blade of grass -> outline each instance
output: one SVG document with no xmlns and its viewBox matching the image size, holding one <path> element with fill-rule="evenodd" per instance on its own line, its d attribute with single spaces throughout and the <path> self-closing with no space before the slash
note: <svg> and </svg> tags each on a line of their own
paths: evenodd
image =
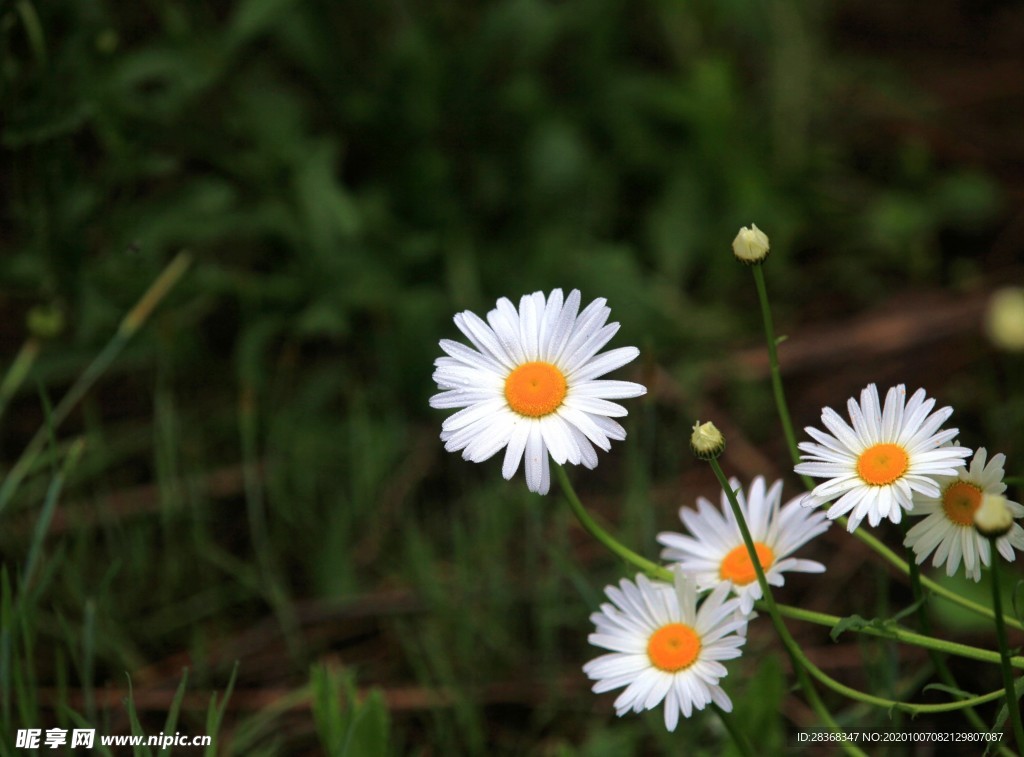
<svg viewBox="0 0 1024 757">
<path fill-rule="evenodd" d="M 218 752 L 217 745 L 217 738 L 237 677 L 240 662 L 235 661 L 228 684 L 225 690 L 219 708 L 217 704 L 217 697 L 216 692 L 212 695 L 206 718 L 206 734 L 211 737 L 211 741 L 204 751 L 205 757 L 216 757 Z"/>
<path fill-rule="evenodd" d="M 80 438 L 73 443 L 61 469 L 52 479 L 39 517 L 37 521 L 21 581 L 22 593 L 29 586 L 37 566 L 43 543 L 65 481 L 69 473 L 77 463 L 84 449 L 84 440 Z"/>
<path fill-rule="evenodd" d="M 92 722 L 96 722 L 96 715 L 94 685 L 94 669 L 96 632 L 96 604 L 94 599 L 90 598 L 85 602 L 83 622 L 81 679 L 85 703 L 86 717 Z"/>
<path fill-rule="evenodd" d="M 126 697 L 125 704 L 128 713 L 131 729 L 132 736 L 143 736 L 145 735 L 138 717 L 134 703 L 131 678 L 127 672 L 128 692 Z M 152 753 L 148 746 L 141 744 L 133 745 L 133 754 L 137 757 L 152 757 Z"/>
<path fill-rule="evenodd" d="M 0 485 L 0 514 L 4 510 L 13 495 L 35 463 L 52 429 L 58 428 L 70 412 L 110 366 L 123 349 L 139 330 L 159 303 L 184 275 L 191 263 L 191 256 L 183 251 L 175 257 L 154 281 L 149 288 L 122 320 L 116 333 L 102 350 L 79 376 L 71 387 L 54 409 L 46 424 L 34 435 Z"/>
<path fill-rule="evenodd" d="M 182 670 L 182 677 L 168 712 L 162 733 L 165 734 L 173 734 L 177 726 L 178 718 L 183 699 L 186 691 L 189 673 L 189 669 L 187 667 Z"/>
<path fill-rule="evenodd" d="M 22 383 L 34 364 L 40 349 L 40 341 L 35 337 L 30 337 L 23 344 L 0 383 L 0 419 L 2 417 L 7 405 Z"/>
<path fill-rule="evenodd" d="M 65 708 L 66 715 L 70 719 L 74 726 L 85 729 L 95 729 L 97 725 L 95 721 L 89 719 L 83 716 L 79 713 L 69 708 Z M 109 747 L 101 743 L 99 739 L 95 739 L 93 748 L 98 750 L 106 757 L 114 757 Z"/>
</svg>

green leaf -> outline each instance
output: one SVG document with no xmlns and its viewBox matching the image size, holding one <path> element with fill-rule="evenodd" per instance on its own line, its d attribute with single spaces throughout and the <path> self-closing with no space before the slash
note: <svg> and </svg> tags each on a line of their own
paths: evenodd
<svg viewBox="0 0 1024 757">
<path fill-rule="evenodd" d="M 924 687 L 923 691 L 935 690 L 948 693 L 959 699 L 968 699 L 978 696 L 976 693 L 970 692 L 950 686 L 938 683 L 931 683 Z"/>
<path fill-rule="evenodd" d="M 211 736 L 211 741 L 204 751 L 205 757 L 216 757 L 217 752 L 216 747 L 218 734 L 235 684 L 239 668 L 239 661 L 235 661 L 230 678 L 219 707 L 217 705 L 217 697 L 216 692 L 212 695 L 207 713 L 206 726 L 206 735 Z"/>
<path fill-rule="evenodd" d="M 835 642 L 843 632 L 851 630 L 856 631 L 865 628 L 872 628 L 884 631 L 889 631 L 898 627 L 901 619 L 915 612 L 925 599 L 922 599 L 905 608 L 890 618 L 878 618 L 866 619 L 859 615 L 854 615 L 843 618 L 833 627 L 830 633 L 831 639 Z"/>
<path fill-rule="evenodd" d="M 163 730 L 163 734 L 171 734 L 175 732 L 180 709 L 187 686 L 189 671 L 187 667 L 183 668 L 182 677 L 168 713 Z"/>
<path fill-rule="evenodd" d="M 1007 703 L 1004 699 L 993 724 L 992 732 L 999 733 L 1003 731 L 1008 715 Z M 1015 682 L 1014 686 L 1015 692 L 1015 699 L 1018 703 L 1024 695 L 1024 677 L 1018 677 Z"/>
<path fill-rule="evenodd" d="M 232 49 L 239 47 L 261 33 L 275 28 L 292 0 L 247 0 L 238 5 L 225 36 L 225 41 L 228 47 Z"/>
<path fill-rule="evenodd" d="M 372 690 L 363 700 L 359 701 L 354 677 L 349 671 L 333 671 L 324 666 L 315 666 L 311 673 L 312 705 L 317 731 L 326 754 L 336 757 L 372 757 L 389 754 L 389 715 L 383 695 L 379 690 Z"/>
<path fill-rule="evenodd" d="M 843 633 L 849 630 L 857 631 L 866 627 L 872 625 L 873 621 L 866 620 L 861 615 L 852 615 L 841 619 L 830 631 L 830 636 L 833 641 L 837 641 L 839 636 Z"/>
<path fill-rule="evenodd" d="M 131 677 L 126 671 L 126 675 L 128 686 L 128 692 L 125 701 L 125 705 L 128 713 L 132 736 L 143 736 L 145 735 L 137 714 L 134 704 Z M 133 754 L 137 757 L 152 757 L 152 752 L 143 742 L 133 746 Z"/>
</svg>

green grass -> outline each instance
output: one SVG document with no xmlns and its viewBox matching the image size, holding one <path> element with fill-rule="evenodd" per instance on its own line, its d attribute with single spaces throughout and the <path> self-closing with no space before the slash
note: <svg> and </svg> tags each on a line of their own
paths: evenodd
<svg viewBox="0 0 1024 757">
<path fill-rule="evenodd" d="M 719 754 L 724 736 L 711 717 L 668 737 L 658 714 L 615 720 L 608 699 L 591 696 L 579 668 L 590 657 L 588 616 L 625 569 L 584 539 L 559 496 L 529 496 L 521 479 L 501 481 L 499 462 L 474 466 L 444 452 L 437 436 L 442 415 L 427 408 L 438 338 L 455 338 L 454 312 L 489 309 L 496 298 L 559 286 L 606 298 L 623 327 L 615 343 L 641 347 L 636 381 L 659 375 L 671 388 L 630 406 L 629 435 L 591 474 L 572 472 L 588 505 L 633 547 L 655 558 L 654 533 L 673 524 L 675 509 L 712 488 L 687 455 L 688 427 L 708 409 L 728 415 L 785 472 L 767 387 L 732 368 L 735 350 L 758 343 L 759 323 L 750 275 L 727 254 L 738 226 L 756 221 L 773 239 L 768 278 L 782 334 L 898 299 L 907 286 L 957 297 L 956 285 L 986 274 L 985 245 L 1003 223 L 1001 188 L 978 167 L 939 160 L 911 129 L 894 139 L 866 140 L 856 128 L 871 116 L 841 110 L 843 91 L 867 69 L 884 71 L 877 84 L 915 107 L 917 92 L 885 64 L 832 50 L 830 12 L 774 3 L 505 2 L 450 6 L 244 0 L 214 4 L 17 1 L 0 5 L 3 223 L 0 270 L 0 754 L 11 753 L 17 728 L 90 726 L 105 734 L 180 732 L 213 735 L 217 754 L 386 753 L 605 755 L 656 751 Z M 962 429 L 1008 453 L 1022 450 L 1020 401 L 997 359 L 984 354 L 948 390 L 964 400 Z M 739 709 L 777 745 L 788 723 L 775 716 L 787 694 L 780 667 L 740 662 L 726 684 Z M 902 692 L 912 677 L 872 641 L 868 675 L 886 691 Z M 885 716 L 851 708 L 840 719 L 885 728 Z M 903 587 L 885 583 L 869 595 L 903 601 Z M 759 655 L 779 652 L 763 637 L 750 642 Z M 949 238 L 978 240 L 964 252 Z"/>
</svg>

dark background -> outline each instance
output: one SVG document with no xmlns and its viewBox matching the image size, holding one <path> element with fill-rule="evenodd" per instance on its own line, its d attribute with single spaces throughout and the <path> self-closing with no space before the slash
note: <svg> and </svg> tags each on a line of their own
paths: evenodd
<svg viewBox="0 0 1024 757">
<path fill-rule="evenodd" d="M 437 437 L 443 414 L 427 408 L 438 339 L 458 337 L 451 315 L 556 286 L 606 298 L 622 328 L 612 346 L 637 345 L 643 355 L 621 375 L 649 386 L 647 398 L 629 403 L 628 435 L 592 472 L 572 471 L 585 503 L 626 542 L 656 558 L 655 533 L 677 527 L 676 508 L 717 492 L 711 473 L 688 455 L 692 422 L 713 419 L 728 436 L 727 473 L 787 478 L 786 498 L 799 492 L 772 407 L 755 286 L 728 248 L 739 226 L 757 223 L 773 240 L 767 273 L 795 425 L 816 424 L 823 404 L 839 408 L 868 382 L 921 386 L 955 411 L 962 443 L 1008 454 L 1008 474 L 1019 475 L 1024 440 L 1021 356 L 997 352 L 982 336 L 986 302 L 996 287 L 1021 282 L 1024 229 L 1024 10 L 1018 3 L 737 0 L 631 3 L 600 0 L 467 3 L 18 1 L 1 4 L 0 365 L 8 366 L 0 440 L 4 470 L 30 465 L 0 513 L 3 603 L 0 727 L 8 749 L 17 728 L 90 723 L 102 733 L 159 732 L 171 710 L 184 733 L 215 733 L 219 754 L 317 754 L 363 712 L 358 738 L 372 754 L 384 732 L 396 754 L 721 754 L 724 737 L 714 717 L 698 717 L 668 737 L 658 713 L 615 719 L 610 696 L 593 696 L 579 666 L 598 653 L 584 642 L 604 585 L 629 572 L 576 527 L 560 495 L 530 496 L 521 477 L 503 482 L 498 458 L 476 467 L 444 452 Z M 909 603 L 909 588 L 859 544 L 835 528 L 805 550 L 829 572 L 788 580 L 779 600 L 841 615 L 890 616 Z M 771 751 L 814 722 L 765 621 L 725 681 L 743 723 Z M 924 653 L 795 625 L 810 656 L 837 678 L 884 696 L 932 702 Z M 58 425 L 52 413 L 167 263 L 185 249 L 193 265 Z M 842 722 L 860 728 L 968 728 L 948 718 L 913 722 L 829 698 Z M 935 604 L 936 626 L 944 635 L 992 648 L 992 631 Z M 953 663 L 966 690 L 998 689 L 997 669 Z M 220 704 L 237 660 L 237 677 L 219 725 L 207 720 L 213 690 Z M 74 439 L 85 443 L 81 458 L 62 469 Z M 899 529 L 885 525 L 876 534 L 898 548 Z M 362 710 L 350 701 L 379 690 Z"/>
</svg>

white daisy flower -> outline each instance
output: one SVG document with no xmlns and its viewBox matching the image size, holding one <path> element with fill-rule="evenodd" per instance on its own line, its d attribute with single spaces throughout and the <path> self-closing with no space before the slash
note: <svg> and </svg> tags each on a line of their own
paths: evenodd
<svg viewBox="0 0 1024 757">
<path fill-rule="evenodd" d="M 873 527 L 886 518 L 899 524 L 904 510 L 912 510 L 914 492 L 924 496 L 939 497 L 939 490 L 934 478 L 941 475 L 956 475 L 956 469 L 971 452 L 968 448 L 946 444 L 958 434 L 958 429 L 939 430 L 953 411 L 948 406 L 932 413 L 936 400 L 927 398 L 923 389 L 919 389 L 907 401 L 905 386 L 901 384 L 888 390 L 883 410 L 875 384 L 870 384 L 861 393 L 859 405 L 852 397 L 847 404 L 852 427 L 831 408 L 823 408 L 821 419 L 829 434 L 808 426 L 805 430 L 815 441 L 799 443 L 802 462 L 794 467 L 797 473 L 827 479 L 803 499 L 804 506 L 813 507 L 834 501 L 827 514 L 831 520 L 849 513 L 848 531 L 853 532 L 866 516 Z"/>
<path fill-rule="evenodd" d="M 595 683 L 592 690 L 598 694 L 626 686 L 614 703 L 617 715 L 653 709 L 664 700 L 664 722 L 669 732 L 675 729 L 681 712 L 685 717 L 713 702 L 727 712 L 732 710 L 731 700 L 718 683 L 728 672 L 720 661 L 739 657 L 746 638 L 736 633 L 746 627 L 746 619 L 737 613 L 738 599 L 726 599 L 728 591 L 723 585 L 706 597 L 698 610 L 696 586 L 681 571 L 675 570 L 675 587 L 665 583 L 651 581 L 640 573 L 635 583 L 623 578 L 618 587 L 608 586 L 605 591 L 612 604 L 601 604 L 601 611 L 590 615 L 597 631 L 587 638 L 591 644 L 612 651 L 585 664 L 582 671 Z"/>
<path fill-rule="evenodd" d="M 997 453 L 986 464 L 987 454 L 986 448 L 978 448 L 969 467 L 961 466 L 954 476 L 941 476 L 936 479 L 940 492 L 937 496 L 924 496 L 916 498 L 912 515 L 927 516 L 908 531 L 903 545 L 913 548 L 916 556 L 915 562 L 921 565 L 934 550 L 933 566 L 938 567 L 945 563 L 947 575 L 954 576 L 962 559 L 968 577 L 978 582 L 981 577 L 981 566 L 991 565 L 991 552 L 989 540 L 975 529 L 974 516 L 986 494 L 1001 495 L 1007 488 L 1003 481 L 1005 456 Z M 1024 550 L 1024 528 L 1015 522 L 1007 534 L 996 539 L 996 548 L 1007 561 L 1015 561 L 1015 550 Z M 1007 500 L 1005 504 L 1015 519 L 1024 516 L 1024 505 Z"/>
<path fill-rule="evenodd" d="M 634 360 L 640 352 L 634 347 L 622 347 L 598 354 L 619 329 L 619 323 L 606 324 L 610 311 L 601 297 L 579 312 L 580 292 L 574 289 L 563 302 L 562 290 L 555 288 L 547 299 L 541 291 L 521 297 L 518 311 L 508 299 L 500 298 L 485 322 L 469 310 L 455 315 L 455 323 L 476 349 L 444 338 L 439 344 L 447 356 L 436 359 L 433 377 L 441 392 L 430 398 L 432 408 L 463 408 L 443 421 L 441 437 L 448 451 L 462 450 L 463 458 L 480 463 L 506 448 L 502 473 L 506 480 L 515 475 L 524 456 L 528 490 L 546 495 L 550 486 L 549 454 L 559 466 L 567 462 L 593 468 L 599 463 L 594 446 L 608 452 L 611 440 L 624 440 L 626 430 L 612 418 L 628 415 L 624 407 L 608 400 L 636 397 L 647 391 L 640 383 L 596 379 Z"/>
<path fill-rule="evenodd" d="M 679 508 L 680 518 L 692 536 L 671 532 L 659 533 L 656 540 L 665 547 L 661 554 L 662 559 L 676 562 L 682 571 L 693 578 L 701 591 L 723 584 L 739 596 L 742 613 L 751 613 L 755 601 L 762 598 L 761 588 L 725 491 L 721 494 L 721 511 L 703 496 L 697 499 L 698 510 Z M 780 507 L 783 481 L 776 481 L 767 491 L 765 478 L 759 476 L 754 479 L 746 497 L 736 478 L 729 480 L 749 529 L 760 564 L 770 586 L 784 586 L 784 572 L 821 573 L 825 566 L 815 561 L 789 557 L 800 547 L 829 528 L 831 524 L 822 511 L 802 508 L 799 496 Z"/>
</svg>

